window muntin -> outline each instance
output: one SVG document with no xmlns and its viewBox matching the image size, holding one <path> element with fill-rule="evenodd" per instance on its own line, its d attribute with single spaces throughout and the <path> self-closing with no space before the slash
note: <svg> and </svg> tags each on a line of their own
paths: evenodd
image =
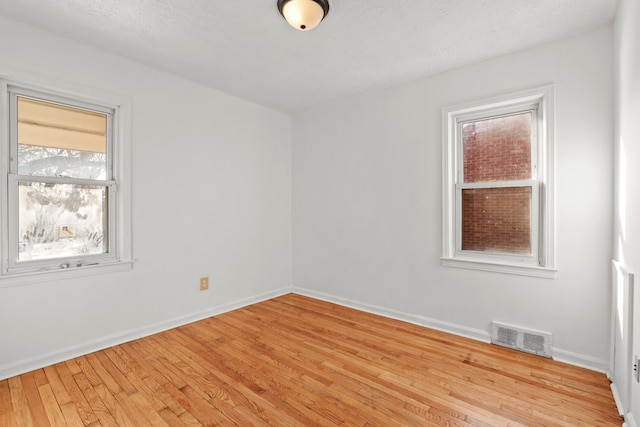
<svg viewBox="0 0 640 427">
<path fill-rule="evenodd" d="M 449 266 L 549 277 L 554 276 L 553 217 L 553 131 L 553 86 L 548 86 L 510 95 L 445 108 L 442 113 L 445 132 L 443 159 L 444 163 L 443 202 L 443 248 L 442 265 Z"/>
<path fill-rule="evenodd" d="M 8 242 L 2 246 L 8 255 L 2 274 L 16 274 L 69 268 L 117 261 L 116 212 L 116 182 L 113 176 L 113 129 L 115 112 L 113 108 L 8 85 L 9 150 L 10 156 L 7 184 L 8 210 Z"/>
</svg>

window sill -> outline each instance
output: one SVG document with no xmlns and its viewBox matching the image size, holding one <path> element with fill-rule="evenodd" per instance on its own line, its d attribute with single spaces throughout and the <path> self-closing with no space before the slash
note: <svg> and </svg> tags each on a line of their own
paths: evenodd
<svg viewBox="0 0 640 427">
<path fill-rule="evenodd" d="M 133 266 L 133 261 L 122 261 L 118 262 L 108 263 L 97 265 L 92 265 L 62 269 L 29 272 L 27 273 L 6 273 L 0 277 L 0 288 L 43 282 L 72 279 L 77 277 L 106 274 L 116 272 L 132 270 Z"/>
<path fill-rule="evenodd" d="M 459 258 L 446 258 L 444 256 L 441 260 L 441 266 L 494 272 L 507 274 L 520 275 L 554 279 L 558 270 L 544 267 L 526 265 L 501 263 L 493 261 L 463 259 Z"/>
</svg>

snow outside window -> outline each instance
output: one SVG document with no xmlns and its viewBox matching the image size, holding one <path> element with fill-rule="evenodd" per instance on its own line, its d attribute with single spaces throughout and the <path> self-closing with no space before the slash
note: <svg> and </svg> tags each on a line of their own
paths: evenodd
<svg viewBox="0 0 640 427">
<path fill-rule="evenodd" d="M 22 87 L 3 82 L 3 101 L 2 119 L 9 133 L 3 136 L 2 149 L 9 161 L 3 165 L 3 199 L 7 200 L 2 212 L 2 271 L 0 277 L 2 286 L 19 277 L 40 275 L 44 273 L 76 271 L 86 274 L 118 265 L 129 264 L 129 205 L 123 194 L 119 194 L 123 182 L 129 162 L 124 161 L 123 138 L 119 106 Z"/>
</svg>

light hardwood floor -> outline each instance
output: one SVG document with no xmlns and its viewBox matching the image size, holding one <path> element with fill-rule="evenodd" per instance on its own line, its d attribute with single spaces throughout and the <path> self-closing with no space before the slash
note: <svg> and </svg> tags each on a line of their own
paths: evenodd
<svg viewBox="0 0 640 427">
<path fill-rule="evenodd" d="M 189 426 L 230 425 L 253 426 L 271 425 L 308 426 L 426 426 L 430 425 L 491 426 L 621 426 L 605 374 L 470 340 L 297 295 L 291 294 L 41 369 L 0 382 L 0 426 Z"/>
</svg>

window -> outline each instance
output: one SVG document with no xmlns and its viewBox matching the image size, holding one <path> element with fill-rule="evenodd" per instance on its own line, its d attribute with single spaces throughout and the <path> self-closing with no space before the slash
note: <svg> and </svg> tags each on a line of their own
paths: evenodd
<svg viewBox="0 0 640 427">
<path fill-rule="evenodd" d="M 445 130 L 444 159 L 443 265 L 546 277 L 552 277 L 555 273 L 553 242 L 552 124 L 553 86 L 541 88 L 479 102 L 445 108 L 443 116 Z"/>
<path fill-rule="evenodd" d="M 124 128 L 121 116 L 123 106 L 52 93 L 2 82 L 3 98 L 2 120 L 7 131 L 2 140 L 3 157 L 9 159 L 2 167 L 3 192 L 2 227 L 2 271 L 0 275 L 1 284 L 6 284 L 8 278 L 14 283 L 16 278 L 54 272 L 70 272 L 85 274 L 107 267 L 112 269 L 130 268 L 129 209 L 128 162 L 124 155 Z"/>
</svg>

